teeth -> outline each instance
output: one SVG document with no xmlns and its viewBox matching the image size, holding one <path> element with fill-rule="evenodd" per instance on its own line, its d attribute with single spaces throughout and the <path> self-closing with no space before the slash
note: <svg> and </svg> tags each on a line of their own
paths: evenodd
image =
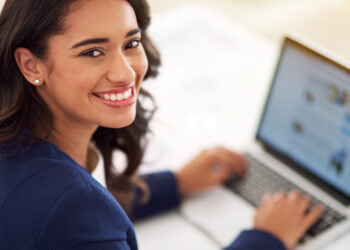
<svg viewBox="0 0 350 250">
<path fill-rule="evenodd" d="M 124 93 L 124 98 L 126 99 L 130 97 L 131 95 L 131 89 L 130 89 Z"/>
<path fill-rule="evenodd" d="M 105 100 L 110 100 L 110 95 L 109 94 L 105 94 L 104 97 Z"/>
<path fill-rule="evenodd" d="M 103 99 L 107 100 L 110 101 L 108 100 L 115 101 L 120 101 L 125 99 L 129 99 L 127 98 L 131 97 L 132 93 L 132 89 L 130 89 L 128 90 L 123 93 L 108 94 L 104 94 Z"/>
<path fill-rule="evenodd" d="M 117 98 L 115 94 L 111 94 L 110 99 L 112 101 L 118 100 L 117 99 Z"/>
</svg>

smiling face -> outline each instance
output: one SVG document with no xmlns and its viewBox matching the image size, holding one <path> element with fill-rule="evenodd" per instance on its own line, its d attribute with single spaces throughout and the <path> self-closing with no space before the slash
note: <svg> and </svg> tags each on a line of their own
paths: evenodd
<svg viewBox="0 0 350 250">
<path fill-rule="evenodd" d="M 58 120 L 73 127 L 92 126 L 100 126 L 114 128 L 124 127 L 132 123 L 136 114 L 136 99 L 148 66 L 146 55 L 140 41 L 141 36 L 134 10 L 126 0 L 85 0 L 72 5 L 70 12 L 64 20 L 63 33 L 50 37 L 48 41 L 48 54 L 44 62 L 43 78 L 44 84 L 36 89 L 48 106 L 53 116 L 54 122 Z"/>
</svg>

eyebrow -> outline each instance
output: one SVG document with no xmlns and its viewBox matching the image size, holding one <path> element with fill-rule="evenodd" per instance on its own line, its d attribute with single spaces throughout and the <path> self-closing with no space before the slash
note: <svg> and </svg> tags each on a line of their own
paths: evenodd
<svg viewBox="0 0 350 250">
<path fill-rule="evenodd" d="M 126 37 L 126 38 L 141 32 L 141 29 L 139 28 L 135 28 L 137 29 L 132 30 L 127 33 L 125 37 Z"/>
<path fill-rule="evenodd" d="M 75 49 L 79 47 L 91 44 L 98 44 L 110 42 L 108 38 L 91 38 L 93 39 L 88 39 L 80 42 L 71 47 L 73 48 L 71 49 Z M 134 35 L 141 32 L 141 29 L 139 28 L 132 30 L 127 33 L 125 37 L 126 38 Z"/>
</svg>

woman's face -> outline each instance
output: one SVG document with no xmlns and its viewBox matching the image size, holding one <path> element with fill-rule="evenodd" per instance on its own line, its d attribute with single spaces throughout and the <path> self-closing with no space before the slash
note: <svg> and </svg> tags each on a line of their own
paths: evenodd
<svg viewBox="0 0 350 250">
<path fill-rule="evenodd" d="M 144 50 L 140 41 L 141 35 L 133 8 L 126 0 L 86 0 L 73 5 L 70 12 L 64 21 L 64 30 L 62 34 L 51 36 L 48 41 L 48 55 L 44 62 L 44 84 L 37 90 L 49 107 L 53 115 L 54 122 L 58 120 L 74 127 L 91 126 L 101 126 L 115 128 L 127 126 L 134 120 L 136 112 L 136 101 L 142 81 L 148 68 L 148 62 Z"/>
</svg>

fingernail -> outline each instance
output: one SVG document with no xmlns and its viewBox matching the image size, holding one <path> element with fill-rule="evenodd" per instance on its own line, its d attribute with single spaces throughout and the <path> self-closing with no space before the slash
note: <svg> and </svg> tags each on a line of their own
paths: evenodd
<svg viewBox="0 0 350 250">
<path fill-rule="evenodd" d="M 318 206 L 317 204 L 317 209 L 323 211 L 325 208 L 325 206 L 321 204 L 319 204 Z"/>
<path fill-rule="evenodd" d="M 215 172 L 219 172 L 223 170 L 223 166 L 218 164 L 214 164 L 216 165 L 212 166 L 212 170 Z"/>
</svg>

